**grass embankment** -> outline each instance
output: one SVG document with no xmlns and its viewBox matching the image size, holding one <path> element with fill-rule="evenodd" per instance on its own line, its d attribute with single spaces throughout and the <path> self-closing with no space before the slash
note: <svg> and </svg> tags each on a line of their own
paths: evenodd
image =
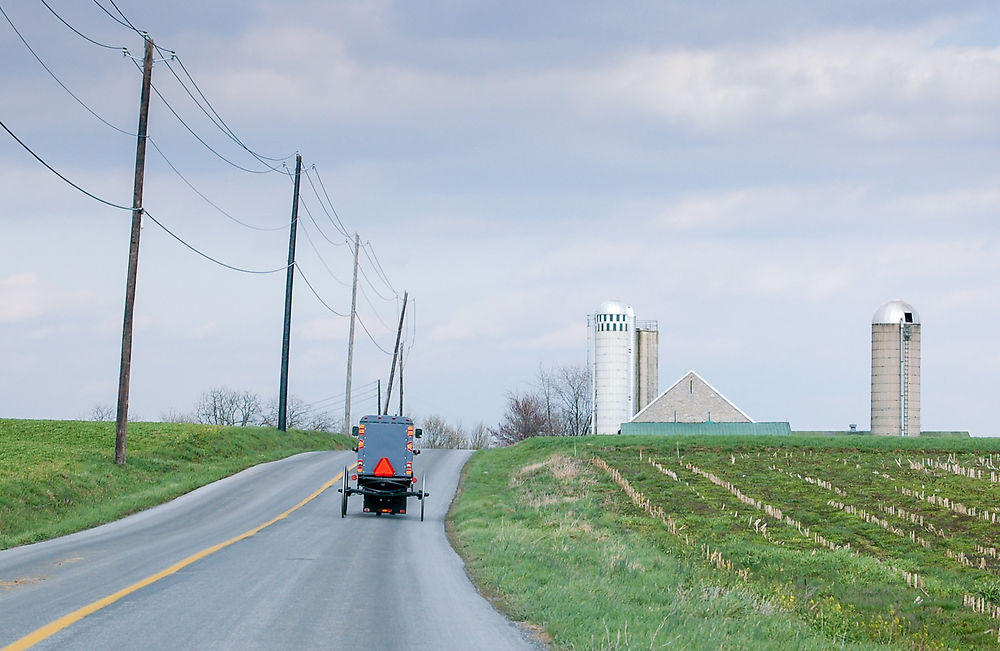
<svg viewBox="0 0 1000 651">
<path fill-rule="evenodd" d="M 174 498 L 193 489 L 262 462 L 271 461 L 305 451 L 350 448 L 352 438 L 334 434 L 293 430 L 283 433 L 273 429 L 228 427 L 167 423 L 133 423 L 129 425 L 127 465 L 120 467 L 113 463 L 115 423 L 63 421 L 33 421 L 0 419 L 0 549 L 42 540 L 95 526 Z"/>
<path fill-rule="evenodd" d="M 452 515 L 454 538 L 480 588 L 497 598 L 513 617 L 541 626 L 557 648 L 887 648 L 997 648 L 1000 634 L 1000 440 L 952 439 L 741 437 L 589 437 L 581 439 L 535 439 L 510 448 L 479 452 L 471 461 Z"/>
</svg>

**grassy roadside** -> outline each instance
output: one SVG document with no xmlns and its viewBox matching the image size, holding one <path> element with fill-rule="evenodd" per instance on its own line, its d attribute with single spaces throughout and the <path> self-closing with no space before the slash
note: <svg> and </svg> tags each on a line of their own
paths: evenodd
<svg viewBox="0 0 1000 651">
<path fill-rule="evenodd" d="M 835 642 L 791 615 L 779 598 L 758 595 L 739 581 L 723 581 L 697 560 L 667 552 L 642 530 L 638 516 L 617 496 L 614 486 L 587 461 L 595 445 L 592 439 L 574 441 L 537 439 L 510 448 L 481 451 L 468 463 L 463 488 L 452 512 L 453 538 L 477 584 L 514 618 L 545 629 L 543 635 L 555 648 L 576 649 L 677 648 L 748 648 L 829 649 Z M 868 648 L 838 639 L 836 646 L 843 648 Z"/>
<path fill-rule="evenodd" d="M 556 648 L 937 648 L 996 648 L 1000 621 L 988 610 L 1000 603 L 1000 536 L 992 519 L 1000 498 L 1000 473 L 990 469 L 1000 461 L 1000 440 L 938 439 L 907 440 L 864 437 L 588 437 L 580 439 L 534 439 L 510 448 L 482 451 L 469 461 L 461 493 L 452 511 L 453 540 L 479 586 L 514 618 L 542 627 Z"/>
<path fill-rule="evenodd" d="M 71 421 L 35 421 L 0 419 L 0 549 L 43 540 L 102 524 L 171 499 L 206 484 L 262 462 L 271 461 L 306 451 L 350 448 L 352 438 L 320 432 L 291 430 L 284 434 L 269 428 L 222 427 L 168 423 L 133 423 L 129 425 L 128 462 L 123 468 L 113 464 L 114 423 Z"/>
</svg>

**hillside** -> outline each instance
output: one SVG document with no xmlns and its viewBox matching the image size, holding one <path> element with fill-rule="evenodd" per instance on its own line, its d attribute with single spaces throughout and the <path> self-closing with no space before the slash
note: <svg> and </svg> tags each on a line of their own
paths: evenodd
<svg viewBox="0 0 1000 651">
<path fill-rule="evenodd" d="M 337 434 L 294 430 L 282 433 L 270 428 L 223 427 L 169 423 L 131 423 L 128 428 L 128 463 L 122 468 L 113 463 L 115 423 L 72 421 L 36 421 L 0 419 L 0 549 L 50 538 L 102 524 L 165 501 L 256 464 L 312 450 L 349 448 L 351 439 Z"/>
<path fill-rule="evenodd" d="M 600 437 L 531 440 L 513 447 L 479 452 L 467 468 L 465 486 L 453 512 L 453 536 L 478 583 L 513 616 L 543 628 L 557 648 L 657 648 L 663 646 L 707 648 L 828 648 L 835 646 L 925 648 L 995 648 L 1000 640 L 1000 535 L 1000 440 L 948 438 L 899 439 L 839 436 L 736 438 Z"/>
</svg>

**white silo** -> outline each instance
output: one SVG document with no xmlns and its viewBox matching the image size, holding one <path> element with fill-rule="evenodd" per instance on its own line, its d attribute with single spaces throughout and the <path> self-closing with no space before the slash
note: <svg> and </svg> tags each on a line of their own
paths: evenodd
<svg viewBox="0 0 1000 651">
<path fill-rule="evenodd" d="M 920 436 L 920 354 L 921 332 L 919 316 L 912 306 L 899 299 L 886 303 L 875 312 L 872 322 L 871 432 L 875 435 Z"/>
<path fill-rule="evenodd" d="M 592 433 L 600 434 L 617 434 L 623 422 L 627 421 L 635 414 L 636 368 L 636 326 L 633 308 L 618 301 L 607 301 L 601 304 L 592 321 L 593 353 L 592 359 L 593 405 Z"/>
</svg>

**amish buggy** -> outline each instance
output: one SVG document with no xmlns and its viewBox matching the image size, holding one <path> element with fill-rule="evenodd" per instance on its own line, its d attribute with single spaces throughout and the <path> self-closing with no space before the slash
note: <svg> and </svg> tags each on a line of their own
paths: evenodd
<svg viewBox="0 0 1000 651">
<path fill-rule="evenodd" d="M 345 467 L 343 487 L 337 490 L 342 493 L 342 518 L 347 516 L 349 497 L 356 494 L 363 495 L 363 513 L 374 513 L 378 516 L 385 514 L 406 514 L 408 497 L 417 497 L 420 501 L 420 521 L 424 520 L 424 499 L 430 495 L 424 490 L 426 480 L 424 476 L 419 490 L 414 490 L 418 481 L 413 471 L 413 457 L 421 452 L 414 448 L 414 439 L 423 437 L 421 429 L 415 429 L 412 419 L 408 417 L 381 415 L 369 415 L 362 418 L 357 426 L 352 427 L 352 435 L 357 438 L 357 446 L 353 449 L 358 455 L 356 471 L 350 478 Z"/>
</svg>

